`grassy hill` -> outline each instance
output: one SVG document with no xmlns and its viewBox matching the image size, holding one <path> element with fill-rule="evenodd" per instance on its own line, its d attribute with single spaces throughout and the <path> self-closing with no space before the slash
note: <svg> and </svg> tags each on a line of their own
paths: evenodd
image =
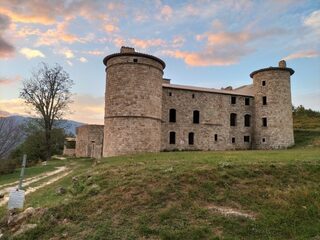
<svg viewBox="0 0 320 240">
<path fill-rule="evenodd" d="M 27 197 L 26 206 L 46 208 L 43 215 L 30 218 L 28 223 L 36 223 L 37 227 L 16 238 L 11 237 L 2 220 L 5 236 L 1 239 L 213 239 L 320 239 L 320 130 L 295 130 L 296 146 L 288 150 L 266 151 L 179 152 L 173 152 L 109 158 L 103 159 L 97 164 L 88 159 L 70 159 L 64 163 L 73 170 L 72 174 L 55 183 L 32 194 Z M 68 189 L 67 194 L 57 195 L 56 190 L 59 186 Z M 0 217 L 5 214 L 4 208 L 0 208 Z"/>
</svg>

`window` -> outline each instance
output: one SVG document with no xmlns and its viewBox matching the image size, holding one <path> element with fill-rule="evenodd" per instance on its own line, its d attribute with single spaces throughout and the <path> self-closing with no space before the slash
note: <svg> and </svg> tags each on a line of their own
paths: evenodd
<svg viewBox="0 0 320 240">
<path fill-rule="evenodd" d="M 173 93 L 169 92 L 169 96 L 172 96 L 172 94 Z"/>
<path fill-rule="evenodd" d="M 231 104 L 236 104 L 236 97 L 235 96 L 231 96 Z"/>
<path fill-rule="evenodd" d="M 265 143 L 266 141 L 266 139 L 264 138 L 262 138 L 262 142 Z"/>
<path fill-rule="evenodd" d="M 171 144 L 175 144 L 176 140 L 176 133 L 174 132 L 170 132 L 169 135 L 169 143 Z"/>
<path fill-rule="evenodd" d="M 188 139 L 189 145 L 193 145 L 194 143 L 194 133 L 192 132 L 190 132 L 188 136 Z"/>
<path fill-rule="evenodd" d="M 244 126 L 246 127 L 250 127 L 251 123 L 251 115 L 247 114 L 244 116 Z"/>
<path fill-rule="evenodd" d="M 169 112 L 169 122 L 176 122 L 176 109 L 170 109 Z"/>
<path fill-rule="evenodd" d="M 232 143 L 235 143 L 235 137 L 232 137 Z"/>
<path fill-rule="evenodd" d="M 245 100 L 245 105 L 250 105 L 250 98 L 246 97 Z"/>
<path fill-rule="evenodd" d="M 244 136 L 244 142 L 250 142 L 250 136 Z"/>
<path fill-rule="evenodd" d="M 218 139 L 218 135 L 216 133 L 214 136 L 214 139 L 217 143 Z"/>
<path fill-rule="evenodd" d="M 193 123 L 198 124 L 199 124 L 200 120 L 200 112 L 198 110 L 194 110 L 196 111 L 193 111 Z"/>
<path fill-rule="evenodd" d="M 262 98 L 263 105 L 267 105 L 267 98 L 268 97 L 264 96 Z"/>
<path fill-rule="evenodd" d="M 137 63 L 138 61 L 139 60 L 135 58 L 134 57 L 133 62 Z"/>
<path fill-rule="evenodd" d="M 263 127 L 267 127 L 267 118 L 265 117 L 263 118 L 262 119 L 262 125 Z"/>
<path fill-rule="evenodd" d="M 232 113 L 230 115 L 230 126 L 236 126 L 237 119 L 237 115 L 238 114 Z"/>
<path fill-rule="evenodd" d="M 262 86 L 265 86 L 266 85 L 266 81 L 262 81 Z"/>
<path fill-rule="evenodd" d="M 195 94 L 192 94 L 192 98 L 195 98 Z"/>
</svg>

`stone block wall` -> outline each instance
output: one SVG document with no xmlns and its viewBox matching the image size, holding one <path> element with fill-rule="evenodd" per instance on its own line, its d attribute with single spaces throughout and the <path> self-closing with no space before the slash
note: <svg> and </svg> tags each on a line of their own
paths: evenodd
<svg viewBox="0 0 320 240">
<path fill-rule="evenodd" d="M 164 87 L 163 92 L 162 103 L 161 150 L 216 150 L 239 149 L 251 149 L 253 133 L 252 131 L 253 125 L 251 116 L 251 127 L 244 127 L 244 115 L 249 113 L 252 117 L 253 111 L 254 99 L 250 96 L 250 106 L 245 105 L 245 96 L 220 94 L 216 93 L 183 90 L 168 87 Z M 176 109 L 176 123 L 169 122 L 169 111 L 171 108 Z M 193 111 L 197 109 L 200 113 L 200 124 L 193 123 Z M 230 113 L 237 113 L 237 119 L 236 126 L 230 126 Z M 176 144 L 169 144 L 169 132 L 176 131 Z M 188 139 L 188 133 L 194 132 L 194 144 L 189 146 Z M 236 104 L 231 104 L 231 96 L 236 96 Z M 244 136 L 250 136 L 250 142 L 244 142 Z M 217 134 L 218 139 L 215 142 L 215 134 Z M 235 143 L 232 143 L 232 138 L 235 138 Z"/>
<path fill-rule="evenodd" d="M 286 148 L 292 146 L 294 143 L 293 127 L 292 108 L 291 96 L 290 77 L 290 72 L 279 69 L 272 69 L 259 72 L 253 75 L 255 98 L 255 134 L 254 149 L 273 149 Z M 267 127 L 262 126 L 262 118 L 267 118 Z M 265 106 L 263 103 L 263 97 L 266 97 L 267 103 Z M 264 86 L 262 81 L 265 81 Z"/>
<path fill-rule="evenodd" d="M 101 158 L 102 154 L 103 142 L 103 133 L 104 125 L 85 125 L 78 127 L 76 130 L 77 135 L 76 140 L 76 146 L 75 153 L 76 157 L 84 157 Z"/>
<path fill-rule="evenodd" d="M 132 52 L 128 55 L 122 54 L 112 57 L 106 61 L 106 91 L 105 120 L 103 156 L 112 156 L 136 153 L 139 152 L 156 152 L 160 151 L 161 127 L 162 88 L 163 64 L 152 56 Z"/>
</svg>

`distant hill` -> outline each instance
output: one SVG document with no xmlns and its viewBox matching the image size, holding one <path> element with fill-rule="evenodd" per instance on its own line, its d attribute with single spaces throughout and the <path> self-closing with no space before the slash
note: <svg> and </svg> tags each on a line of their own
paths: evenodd
<svg viewBox="0 0 320 240">
<path fill-rule="evenodd" d="M 86 124 L 84 123 L 83 123 L 71 120 L 59 120 L 59 126 L 60 126 L 65 129 L 66 133 L 75 135 L 76 133 L 76 128 L 80 126 Z M 32 118 L 18 115 L 11 115 L 13 116 L 8 116 L 4 118 L 13 119 L 16 124 L 19 125 L 24 124 L 31 120 L 32 120 Z"/>
</svg>

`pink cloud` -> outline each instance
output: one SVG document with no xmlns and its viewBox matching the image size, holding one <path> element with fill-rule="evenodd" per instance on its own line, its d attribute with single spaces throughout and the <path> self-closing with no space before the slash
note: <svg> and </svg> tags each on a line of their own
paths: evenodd
<svg viewBox="0 0 320 240">
<path fill-rule="evenodd" d="M 139 39 L 133 38 L 135 39 L 131 39 L 130 42 L 132 45 L 138 48 L 146 49 L 146 48 L 158 46 L 164 46 L 166 43 L 167 42 L 162 39 L 149 39 L 145 40 L 143 39 Z"/>
<path fill-rule="evenodd" d="M 305 58 L 314 58 L 320 56 L 320 52 L 318 51 L 312 50 L 308 50 L 306 51 L 302 51 L 293 53 L 283 58 L 286 60 L 296 59 Z"/>
<path fill-rule="evenodd" d="M 21 76 L 17 76 L 19 75 L 12 77 L 8 78 L 10 77 L 0 77 L 0 85 L 10 85 L 15 83 L 21 81 L 22 77 L 21 79 Z"/>
</svg>

